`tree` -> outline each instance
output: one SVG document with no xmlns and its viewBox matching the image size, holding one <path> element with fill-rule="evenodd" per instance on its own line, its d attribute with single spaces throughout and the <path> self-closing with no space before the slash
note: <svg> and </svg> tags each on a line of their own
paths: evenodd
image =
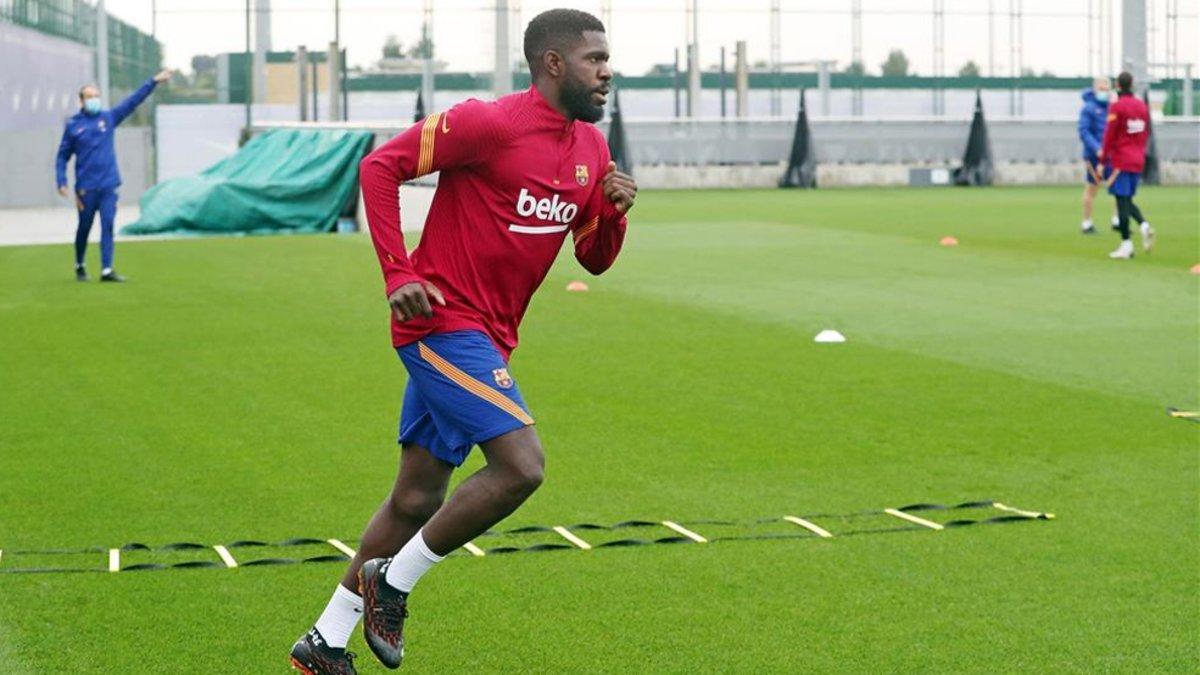
<svg viewBox="0 0 1200 675">
<path fill-rule="evenodd" d="M 386 36 L 384 45 L 382 51 L 383 58 L 401 58 L 403 53 L 402 45 L 395 34 L 390 34 Z"/>
<path fill-rule="evenodd" d="M 908 76 L 909 60 L 902 50 L 898 49 L 893 49 L 889 53 L 886 61 L 881 65 L 882 75 L 886 76 L 903 77 Z"/>
<path fill-rule="evenodd" d="M 969 60 L 961 67 L 958 73 L 959 77 L 964 77 L 977 78 L 981 75 L 979 66 L 973 60 Z"/>
<path fill-rule="evenodd" d="M 194 73 L 198 74 L 203 72 L 216 71 L 216 57 L 209 55 L 198 54 L 192 57 L 191 62 L 191 66 Z"/>
<path fill-rule="evenodd" d="M 861 61 L 854 61 L 847 66 L 843 72 L 848 75 L 855 75 L 860 76 L 865 75 L 865 67 Z"/>
<path fill-rule="evenodd" d="M 418 43 L 409 48 L 407 54 L 410 58 L 417 59 L 429 58 L 432 59 L 434 55 L 433 42 L 429 32 L 429 26 L 423 23 L 421 37 Z"/>
</svg>

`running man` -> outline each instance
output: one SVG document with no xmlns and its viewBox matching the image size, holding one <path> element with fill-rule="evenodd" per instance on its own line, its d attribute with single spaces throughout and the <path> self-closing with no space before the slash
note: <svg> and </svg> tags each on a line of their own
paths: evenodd
<svg viewBox="0 0 1200 675">
<path fill-rule="evenodd" d="M 67 120 L 56 158 L 56 176 L 58 193 L 65 198 L 70 195 L 67 183 L 67 161 L 75 155 L 75 204 L 79 215 L 75 240 L 75 272 L 77 281 L 89 281 L 84 259 L 94 216 L 99 212 L 101 221 L 101 282 L 120 282 L 126 280 L 113 269 L 114 251 L 114 223 L 118 198 L 117 189 L 121 183 L 114 147 L 115 130 L 153 91 L 158 84 L 169 80 L 173 71 L 165 69 L 146 81 L 134 93 L 110 110 L 103 109 L 100 89 L 94 84 L 85 85 L 79 92 L 81 110 Z"/>
<path fill-rule="evenodd" d="M 1096 234 L 1092 217 L 1095 197 L 1100 185 L 1106 183 L 1111 171 L 1098 160 L 1097 155 L 1100 149 L 1104 133 L 1109 102 L 1110 84 L 1107 77 L 1094 79 L 1093 87 L 1082 92 L 1083 105 L 1081 109 L 1077 126 L 1079 137 L 1083 145 L 1082 155 L 1084 166 L 1083 219 L 1081 229 L 1083 234 Z M 1112 217 L 1112 227 L 1117 228 L 1117 214 Z"/>
<path fill-rule="evenodd" d="M 1147 107 L 1133 92 L 1133 78 L 1129 72 L 1122 72 L 1118 77 L 1118 100 L 1110 106 L 1102 146 L 1098 154 L 1099 159 L 1112 167 L 1113 173 L 1108 182 L 1108 190 L 1116 199 L 1119 231 L 1122 240 L 1118 248 L 1108 255 L 1114 259 L 1130 259 L 1134 257 L 1134 249 L 1130 233 L 1129 218 L 1133 217 L 1140 223 L 1143 251 L 1150 251 L 1154 244 L 1155 232 L 1133 201 L 1144 166 L 1146 149 L 1150 130 L 1150 119 Z"/>
<path fill-rule="evenodd" d="M 353 656 L 344 649 L 360 617 L 368 646 L 387 668 L 400 667 L 410 594 L 420 577 L 447 555 L 475 538 L 518 508 L 542 484 L 544 459 L 532 417 L 507 366 L 522 315 L 570 232 L 577 260 L 593 275 L 607 271 L 620 251 L 637 187 L 632 177 L 616 171 L 603 136 L 593 124 L 601 119 L 612 76 L 604 25 L 591 14 L 558 8 L 536 16 L 525 30 L 524 49 L 534 83 L 530 89 L 489 102 L 470 100 L 424 120 L 365 157 L 359 169 L 369 228 L 382 269 L 392 316 L 392 341 L 409 377 L 399 422 L 400 466 L 395 485 L 365 529 L 358 550 L 322 615 L 291 649 L 291 665 L 307 673 L 354 673 Z M 419 245 L 410 254 L 404 249 L 396 194 L 402 182 L 439 171 L 438 185 Z M 488 464 L 462 482 L 443 504 L 450 476 L 478 443 Z"/>
</svg>

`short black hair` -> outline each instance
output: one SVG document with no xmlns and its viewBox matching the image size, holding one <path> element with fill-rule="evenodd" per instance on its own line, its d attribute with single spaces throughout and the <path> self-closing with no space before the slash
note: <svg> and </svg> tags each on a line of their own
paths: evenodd
<svg viewBox="0 0 1200 675">
<path fill-rule="evenodd" d="M 1123 71 L 1118 76 L 1117 80 L 1118 90 L 1122 92 L 1131 93 L 1133 84 L 1133 77 L 1131 73 L 1127 71 Z"/>
<path fill-rule="evenodd" d="M 525 31 L 523 48 L 531 73 L 535 75 L 540 71 L 542 58 L 547 51 L 553 50 L 563 52 L 576 40 L 580 39 L 585 31 L 606 32 L 603 23 L 596 17 L 586 12 L 573 9 L 552 9 L 537 15 L 528 25 Z"/>
</svg>

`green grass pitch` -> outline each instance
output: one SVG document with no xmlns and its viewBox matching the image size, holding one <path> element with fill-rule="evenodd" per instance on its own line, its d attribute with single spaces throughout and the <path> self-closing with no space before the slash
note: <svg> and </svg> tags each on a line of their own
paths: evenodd
<svg viewBox="0 0 1200 675">
<path fill-rule="evenodd" d="M 1128 263 L 1107 260 L 1116 236 L 1081 237 L 1076 188 L 646 192 L 635 209 L 624 254 L 610 274 L 591 280 L 565 252 L 531 307 L 511 369 L 535 415 L 548 454 L 547 483 L 504 527 L 594 521 L 751 518 L 988 498 L 1058 514 L 1055 521 L 891 535 L 453 557 L 427 576 L 414 596 L 406 670 L 512 672 L 1150 672 L 1194 669 L 1200 628 L 1200 425 L 1167 416 L 1166 406 L 1198 409 L 1198 370 L 1198 197 L 1195 188 L 1148 188 L 1139 201 L 1159 232 L 1159 249 Z M 381 278 L 368 239 L 360 235 L 130 242 L 118 248 L 118 268 L 134 281 L 121 287 L 73 281 L 68 246 L 0 248 L 0 550 L 315 536 L 353 540 L 394 479 L 395 426 L 405 375 L 389 345 Z M 289 645 L 318 615 L 343 568 L 330 564 L 86 574 L 0 574 L 0 668 L 1 672 L 286 672 Z M 381 672 L 358 635 L 350 642 L 363 672 Z M 846 345 L 814 345 L 811 337 L 828 327 L 845 333 Z M 590 281 L 588 294 L 563 290 L 576 277 Z M 937 246 L 943 234 L 960 239 L 956 248 Z"/>
</svg>

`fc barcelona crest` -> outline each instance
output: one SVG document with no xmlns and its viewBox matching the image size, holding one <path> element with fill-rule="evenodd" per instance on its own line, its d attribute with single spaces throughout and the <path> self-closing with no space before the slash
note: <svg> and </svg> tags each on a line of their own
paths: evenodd
<svg viewBox="0 0 1200 675">
<path fill-rule="evenodd" d="M 493 370 L 493 375 L 497 386 L 503 389 L 510 389 L 513 385 L 513 381 L 506 368 L 502 368 Z"/>
<path fill-rule="evenodd" d="M 587 165 L 580 164 L 582 165 L 576 165 L 575 176 L 576 180 L 581 186 L 585 186 L 588 184 L 589 176 Z"/>
</svg>

